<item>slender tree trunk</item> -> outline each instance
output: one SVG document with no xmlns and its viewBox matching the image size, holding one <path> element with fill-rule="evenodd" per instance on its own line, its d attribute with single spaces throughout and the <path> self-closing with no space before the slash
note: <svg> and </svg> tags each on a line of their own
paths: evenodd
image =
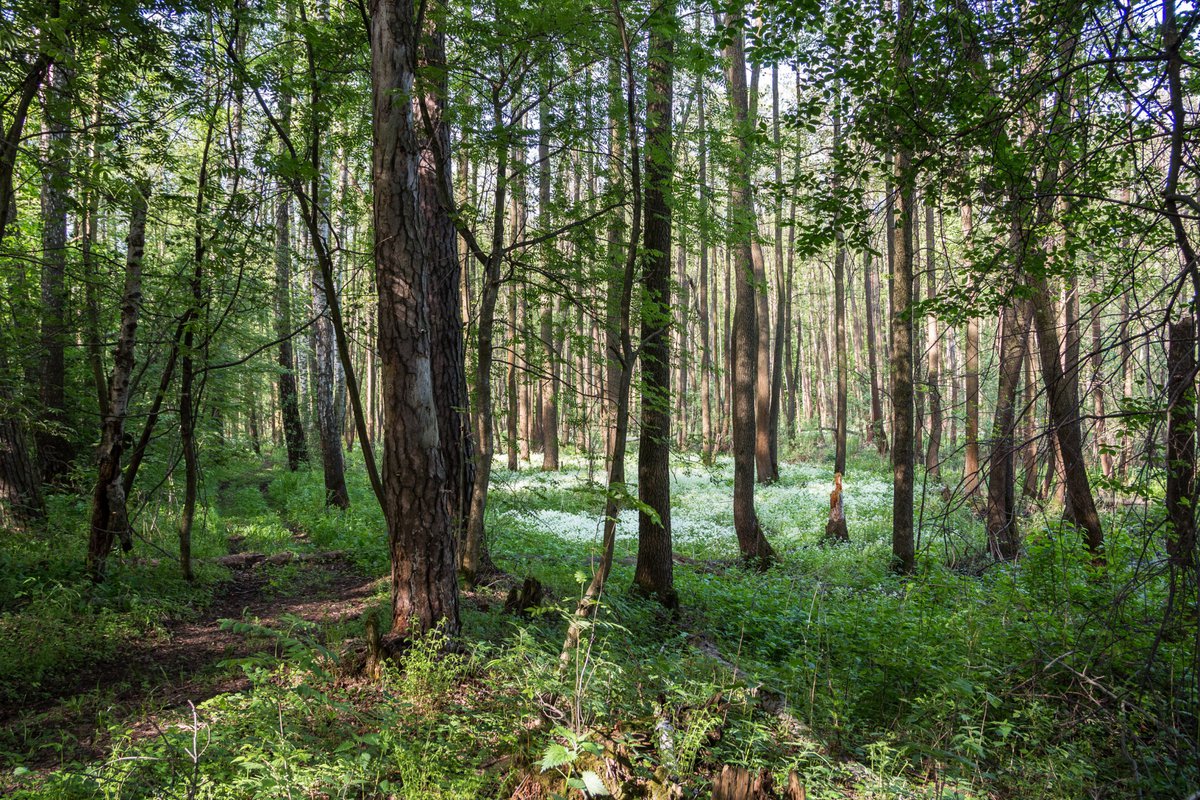
<svg viewBox="0 0 1200 800">
<path fill-rule="evenodd" d="M 36 436 L 43 479 L 46 483 L 59 483 L 65 478 L 70 462 L 71 446 L 66 434 L 67 423 L 65 391 L 66 371 L 65 355 L 66 335 L 65 309 L 67 298 L 66 276 L 68 197 L 70 178 L 70 104 L 66 94 L 68 74 L 62 64 L 53 64 L 43 89 L 43 113 L 47 135 L 46 150 L 46 167 L 42 173 L 41 200 L 42 211 L 41 332 L 41 412 L 43 423 Z"/>
<path fill-rule="evenodd" d="M 834 221 L 835 237 L 834 284 L 834 347 L 836 364 L 835 463 L 835 474 L 845 474 L 846 460 L 848 369 L 846 326 L 846 261 L 847 257 L 844 233 L 839 215 Z M 840 90 L 835 90 L 835 107 L 833 113 L 834 135 L 834 171 L 832 184 L 835 197 L 840 194 L 839 162 L 842 143 Z"/>
<path fill-rule="evenodd" d="M 701 354 L 699 375 L 701 412 L 701 456 L 703 463 L 711 465 L 716 447 L 712 392 L 713 388 L 713 359 L 711 350 L 710 335 L 709 281 L 709 194 L 707 170 L 707 136 L 705 114 L 705 98 L 702 79 L 697 75 L 694 91 L 698 101 L 698 172 L 699 220 L 698 224 L 699 244 L 699 289 L 698 314 Z"/>
<path fill-rule="evenodd" d="M 883 414 L 878 369 L 876 323 L 875 325 L 877 297 L 871 251 L 864 248 L 863 258 L 866 328 L 867 356 L 870 386 L 870 419 L 866 441 L 874 443 L 880 456 L 886 455 L 887 450 L 887 442 L 883 427 Z"/>
<path fill-rule="evenodd" d="M 471 488 L 469 512 L 459 569 L 468 588 L 473 588 L 479 576 L 486 572 L 495 571 L 488 551 L 485 523 L 485 515 L 496 443 L 492 385 L 492 369 L 495 356 L 495 317 L 502 281 L 501 273 L 504 239 L 504 214 L 508 185 L 509 147 L 504 135 L 496 135 L 496 174 L 490 252 L 484 262 L 477 327 L 473 421 L 477 448 L 474 482 Z M 509 467 L 515 468 L 515 376 L 515 355 L 511 355 L 505 383 L 509 390 L 508 437 Z M 493 95 L 492 110 L 496 134 L 501 134 L 503 110 L 497 95 Z M 514 328 L 515 305 L 510 303 L 510 331 Z"/>
<path fill-rule="evenodd" d="M 678 605 L 673 579 L 670 503 L 670 455 L 671 359 L 670 344 L 672 312 L 670 305 L 671 264 L 672 128 L 673 96 L 672 90 L 675 17 L 673 2 L 668 2 L 656 10 L 648 22 L 650 34 L 646 91 L 646 142 L 644 224 L 644 295 L 641 307 L 642 408 L 638 459 L 639 541 L 634 580 L 635 587 L 670 608 Z"/>
<path fill-rule="evenodd" d="M 749 117 L 743 32 L 739 19 L 727 18 L 724 24 L 728 40 L 723 52 L 728 61 L 725 78 L 736 134 L 732 143 L 732 172 L 730 176 L 730 208 L 737 241 L 733 246 L 736 293 L 732 337 L 732 435 L 734 462 L 734 525 L 743 559 L 760 568 L 766 568 L 774 559 L 774 552 L 764 535 L 754 506 L 754 485 L 756 454 L 760 478 L 771 478 L 767 440 L 756 423 L 756 399 L 765 395 L 767 402 L 761 411 L 769 414 L 769 383 L 763 384 L 759 375 L 760 358 L 757 351 L 761 345 L 755 283 L 758 271 L 754 256 L 755 209 L 751 190 L 752 158 L 750 138 L 746 135 Z M 755 392 L 758 387 L 764 388 L 766 392 Z"/>
<path fill-rule="evenodd" d="M 891 294 L 892 302 L 891 330 L 892 348 L 890 365 L 893 403 L 892 457 L 893 469 L 893 524 L 892 549 L 895 566 L 900 572 L 911 573 L 915 567 L 915 556 L 913 523 L 914 503 L 913 321 L 910 308 L 913 300 L 913 222 L 916 211 L 915 202 L 914 170 L 911 152 L 903 145 L 895 152 L 894 175 L 898 187 L 899 225 L 895 231 L 895 247 L 892 268 Z M 905 81 L 912 63 L 911 42 L 914 14 L 911 0 L 898 0 L 899 28 L 896 40 L 896 62 L 901 82 Z"/>
<path fill-rule="evenodd" d="M 1103 547 L 1103 532 L 1092 494 L 1083 453 L 1083 439 L 1079 413 L 1080 407 L 1072 376 L 1065 374 L 1058 356 L 1060 349 L 1055 316 L 1049 301 L 1049 289 L 1044 278 L 1040 278 L 1035 282 L 1032 297 L 1033 315 L 1040 353 L 1042 377 L 1047 390 L 1047 402 L 1057 441 L 1067 499 L 1067 520 L 1083 530 L 1088 548 L 1094 555 L 1098 555 Z"/>
<path fill-rule="evenodd" d="M 790 331 L 790 324 L 786 317 L 787 300 L 790 293 L 790 282 L 785 279 L 783 259 L 783 236 L 782 201 L 773 203 L 774 217 L 774 248 L 773 257 L 776 291 L 775 331 L 771 378 L 771 390 L 768 429 L 770 437 L 770 459 L 775 471 L 776 481 L 779 476 L 779 431 L 782 412 L 782 400 L 783 378 L 786 370 L 784 356 L 784 342 Z M 780 146 L 780 126 L 778 65 L 772 65 L 772 129 L 775 152 L 775 184 L 782 186 L 782 150 Z"/>
<path fill-rule="evenodd" d="M 275 279 L 276 334 L 280 341 L 277 358 L 279 368 L 278 383 L 285 444 L 289 470 L 296 471 L 301 463 L 309 461 L 304 427 L 300 416 L 294 352 L 290 292 L 292 276 L 292 256 L 290 216 L 290 187 L 284 178 L 276 182 L 279 194 L 275 214 L 275 242 L 274 247 Z M 289 128 L 291 115 L 291 98 L 285 86 L 279 97 L 279 120 L 282 127 Z"/>
<path fill-rule="evenodd" d="M 926 470 L 935 481 L 940 479 L 940 451 L 943 423 L 942 397 L 940 384 L 941 348 L 936 315 L 930 314 L 926 319 L 927 342 L 927 360 L 926 379 L 929 402 L 929 431 L 925 461 Z M 929 201 L 925 207 L 926 281 L 926 298 L 931 301 L 936 297 L 936 269 L 934 253 L 934 207 Z"/>
<path fill-rule="evenodd" d="M 134 187 L 126 254 L 125 281 L 121 304 L 122 318 L 109 382 L 109 396 L 106 401 L 98 453 L 98 477 L 93 493 L 87 561 L 89 573 L 96 582 L 103 578 L 107 558 L 116 539 L 121 541 L 123 550 L 127 552 L 132 549 L 132 532 L 126 505 L 126 494 L 121 468 L 121 457 L 124 446 L 124 424 L 126 419 L 134 365 L 134 353 L 141 300 L 141 270 L 144 248 L 149 184 Z"/>
<path fill-rule="evenodd" d="M 1001 314 L 999 379 L 989 461 L 986 521 L 990 553 L 998 560 L 1012 560 L 1019 552 L 1020 538 L 1016 528 L 1015 465 L 1016 396 L 1025 356 L 1030 313 L 1029 303 L 1022 301 L 1016 301 L 1005 306 Z"/>
<path fill-rule="evenodd" d="M 509 286 L 508 297 L 508 328 L 507 335 L 508 355 L 506 379 L 507 409 L 506 429 L 507 467 L 510 471 L 517 471 L 520 466 L 518 447 L 520 435 L 520 414 L 518 352 L 518 305 L 517 296 L 518 288 L 515 284 Z"/>
<path fill-rule="evenodd" d="M 429 305 L 430 263 L 423 257 L 420 201 L 418 188 L 421 147 L 413 124 L 410 98 L 416 73 L 420 32 L 411 3 L 394 0 L 372 0 L 370 33 L 372 58 L 374 219 L 376 284 L 379 295 L 379 349 L 384 375 L 384 460 L 382 482 L 392 568 L 392 634 L 402 640 L 440 626 L 444 633 L 455 636 L 459 629 L 455 542 L 445 492 L 448 479 L 442 453 L 432 371 Z"/>
<path fill-rule="evenodd" d="M 617 365 L 616 385 L 610 388 L 616 405 L 609 412 L 614 424 L 612 435 L 600 560 L 570 622 L 560 657 L 560 668 L 566 668 L 579 643 L 583 621 L 590 617 L 604 589 L 612 565 L 618 518 L 623 498 L 628 491 L 625 481 L 625 463 L 629 417 L 630 391 L 635 359 L 630 330 L 632 299 L 638 255 L 636 243 L 641 234 L 642 196 L 641 168 L 636 125 L 636 77 L 633 64 L 633 51 L 618 0 L 613 1 L 613 11 L 621 41 L 625 79 L 625 116 L 623 129 L 629 137 L 630 155 L 630 189 L 632 220 L 629 246 L 625 250 L 625 259 L 616 294 L 615 318 L 607 321 L 610 333 L 615 331 L 620 351 L 609 353 L 609 363 Z M 620 77 L 613 82 L 619 94 Z M 619 68 L 614 58 L 612 69 Z"/>
<path fill-rule="evenodd" d="M 980 481 L 980 464 L 978 435 L 980 398 L 979 389 L 979 319 L 975 316 L 969 316 L 966 323 L 965 350 L 964 354 L 965 386 L 965 437 L 964 460 L 964 489 L 967 499 L 972 498 L 978 490 Z M 973 217 L 971 204 L 963 203 L 961 210 L 961 217 L 964 242 L 970 248 L 972 241 Z"/>
<path fill-rule="evenodd" d="M 540 415 L 543 436 L 543 457 L 542 470 L 556 472 L 559 468 L 558 387 L 561 355 L 556 339 L 554 320 L 557 301 L 556 297 L 543 299 L 544 306 L 540 322 L 540 336 L 544 349 L 544 372 L 548 377 L 541 382 Z M 539 224 L 545 231 L 550 228 L 551 187 L 548 88 L 539 105 L 539 127 L 538 146 Z M 552 242 L 544 245 L 547 250 L 555 246 Z"/>
<path fill-rule="evenodd" d="M 1191 316 L 1171 323 L 1168 357 L 1168 415 L 1167 474 L 1165 500 L 1169 521 L 1167 540 L 1167 552 L 1172 565 L 1186 572 L 1194 566 L 1196 555 L 1196 526 L 1194 505 L 1196 477 L 1196 337 L 1194 320 Z"/>
</svg>

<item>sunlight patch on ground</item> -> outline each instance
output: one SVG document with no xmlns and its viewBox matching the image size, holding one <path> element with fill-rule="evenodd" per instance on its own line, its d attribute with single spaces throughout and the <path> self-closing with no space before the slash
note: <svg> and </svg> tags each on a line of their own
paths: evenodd
<svg viewBox="0 0 1200 800">
<path fill-rule="evenodd" d="M 732 462 L 724 457 L 711 469 L 693 460 L 672 462 L 672 493 L 671 516 L 672 537 L 678 554 L 688 556 L 733 557 L 738 550 L 732 515 Z M 817 541 L 823 533 L 833 478 L 832 470 L 823 466 L 804 464 L 781 466 L 781 480 L 775 485 L 756 487 L 756 506 L 771 538 L 796 543 Z M 507 510 L 504 515 L 565 541 L 599 545 L 603 533 L 600 513 L 542 507 Z M 891 484 L 875 475 L 864 475 L 855 480 L 853 476 L 845 478 L 845 508 L 852 532 L 856 526 L 890 524 Z M 497 465 L 498 483 L 513 492 L 581 489 L 587 486 L 587 465 L 583 458 L 567 459 L 559 472 L 510 472 Z M 618 544 L 637 540 L 638 511 L 628 507 L 619 513 L 617 531 Z M 631 487 L 636 486 L 636 468 L 629 469 Z M 593 476 L 598 480 L 603 476 L 597 471 Z"/>
</svg>

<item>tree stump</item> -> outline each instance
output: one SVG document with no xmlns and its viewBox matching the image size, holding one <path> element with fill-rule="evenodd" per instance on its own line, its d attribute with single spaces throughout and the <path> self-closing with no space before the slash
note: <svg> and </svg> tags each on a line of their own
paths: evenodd
<svg viewBox="0 0 1200 800">
<path fill-rule="evenodd" d="M 844 512 L 843 502 L 842 473 L 835 473 L 835 487 L 830 496 L 830 507 L 829 516 L 825 530 L 825 539 L 829 541 L 844 542 L 849 541 L 848 532 Z"/>
<path fill-rule="evenodd" d="M 540 606 L 544 597 L 544 589 L 538 580 L 530 576 L 524 580 L 519 590 L 515 586 L 511 588 L 506 599 L 504 607 L 505 613 L 527 616 L 531 610 Z"/>
</svg>

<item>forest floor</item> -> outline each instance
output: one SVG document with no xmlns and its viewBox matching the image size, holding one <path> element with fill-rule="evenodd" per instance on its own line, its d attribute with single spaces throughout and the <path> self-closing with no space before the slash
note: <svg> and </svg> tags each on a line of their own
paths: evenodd
<svg viewBox="0 0 1200 800">
<path fill-rule="evenodd" d="M 300 620 L 322 627 L 359 620 L 371 599 L 386 591 L 386 580 L 367 576 L 339 551 L 314 551 L 309 535 L 297 523 L 278 517 L 275 521 L 259 507 L 254 517 L 255 525 L 275 525 L 289 534 L 286 548 L 264 553 L 246 550 L 247 536 L 235 533 L 226 537 L 227 554 L 208 560 L 228 570 L 228 576 L 211 587 L 211 594 L 159 621 L 150 635 L 126 642 L 117 653 L 78 664 L 75 669 L 46 683 L 36 700 L 0 704 L 0 753 L 12 757 L 15 744 L 26 751 L 20 766 L 34 775 L 105 757 L 112 746 L 114 735 L 121 733 L 135 739 L 162 734 L 163 727 L 188 714 L 191 707 L 223 693 L 246 691 L 252 687 L 239 663 L 273 646 L 270 639 L 233 630 L 230 621 L 242 621 L 269 629 L 285 630 Z M 269 464 L 262 473 L 249 473 L 219 485 L 215 504 L 226 516 L 227 528 L 236 530 L 243 515 L 224 501 L 234 486 L 257 486 L 269 508 Z M 0 796 L 12 787 L 12 769 L 0 771 Z M 160 566 L 159 559 L 145 559 L 148 566 Z"/>
<path fill-rule="evenodd" d="M 800 781 L 809 799 L 1183 797 L 1200 781 L 1185 714 L 1174 719 L 1156 710 L 1188 668 L 1196 620 L 1179 617 L 1168 630 L 1154 614 L 1169 590 L 1161 575 L 1142 566 L 1155 541 L 1108 509 L 1110 568 L 1097 573 L 1079 538 L 1042 515 L 1025 518 L 1026 554 L 1018 564 L 991 565 L 980 521 L 964 505 L 945 505 L 935 484 L 921 487 L 919 575 L 902 578 L 889 572 L 891 477 L 872 453 L 857 453 L 846 472 L 845 507 L 851 542 L 832 546 L 822 540 L 833 471 L 823 452 L 784 465 L 779 483 L 757 488 L 755 505 L 780 562 L 763 574 L 741 566 L 731 524 L 732 465 L 680 457 L 672 463 L 672 521 L 678 614 L 630 593 L 637 544 L 637 509 L 620 513 L 614 569 L 598 615 L 561 668 L 565 625 L 597 560 L 605 492 L 594 461 L 575 453 L 560 472 L 496 469 L 488 508 L 489 545 L 504 575 L 479 591 L 463 593 L 461 642 L 449 655 L 436 632 L 376 676 L 362 670 L 365 619 L 387 609 L 388 554 L 381 516 L 360 464 L 351 459 L 349 511 L 326 510 L 319 468 L 289 472 L 243 454 L 212 460 L 195 545 L 197 580 L 184 582 L 171 558 L 177 505 L 168 487 L 159 506 L 142 511 L 134 555 L 115 557 L 108 581 L 93 587 L 82 571 L 86 499 L 59 496 L 46 531 L 0 541 L 0 794 L 27 800 L 340 797 L 536 800 L 584 797 L 578 787 L 602 785 L 620 797 L 709 797 L 724 774 Z M 546 588 L 542 604 L 524 617 L 504 612 L 504 592 L 528 576 Z M 1153 648 L 1160 656 L 1151 672 L 1144 658 Z"/>
</svg>

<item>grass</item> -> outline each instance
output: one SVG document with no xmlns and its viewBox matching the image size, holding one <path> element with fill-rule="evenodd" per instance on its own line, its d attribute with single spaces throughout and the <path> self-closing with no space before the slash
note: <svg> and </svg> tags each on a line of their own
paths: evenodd
<svg viewBox="0 0 1200 800">
<path fill-rule="evenodd" d="M 732 532 L 730 466 L 680 458 L 672 466 L 675 581 L 684 608 L 677 618 L 629 594 L 636 548 L 636 513 L 621 513 L 615 566 L 603 607 L 564 674 L 557 669 L 565 621 L 598 554 L 603 487 L 588 481 L 586 459 L 569 455 L 561 473 L 496 469 L 488 523 L 492 555 L 513 578 L 534 575 L 548 587 L 548 604 L 530 619 L 507 616 L 501 610 L 502 585 L 465 599 L 463 650 L 447 657 L 435 635 L 374 682 L 355 676 L 344 655 L 362 633 L 362 622 L 322 631 L 300 621 L 276 631 L 243 629 L 272 643 L 270 654 L 239 662 L 252 688 L 220 695 L 181 713 L 156 736 L 135 735 L 115 722 L 105 756 L 14 778 L 14 796 L 27 798 L 510 797 L 519 786 L 526 796 L 576 796 L 592 777 L 631 796 L 664 796 L 671 784 L 688 796 L 705 796 L 713 776 L 725 763 L 801 776 L 811 798 L 970 798 L 1183 797 L 1200 783 L 1195 747 L 1194 616 L 1162 621 L 1169 585 L 1141 528 L 1109 526 L 1111 569 L 1096 571 L 1075 535 L 1034 516 L 1024 521 L 1028 553 L 1020 563 L 980 569 L 984 531 L 967 508 L 947 509 L 934 491 L 926 492 L 918 575 L 904 579 L 889 573 L 891 478 L 872 456 L 852 458 L 845 485 L 850 544 L 820 544 L 833 470 L 820 463 L 785 465 L 780 483 L 758 489 L 758 511 L 782 562 L 764 575 L 741 569 Z M 93 647 L 115 655 L 163 614 L 185 613 L 220 576 L 207 573 L 196 587 L 172 584 L 170 564 L 129 563 L 104 590 L 112 596 L 87 596 L 65 555 L 40 574 L 34 565 L 55 547 L 28 547 L 15 580 L 4 570 L 5 641 L 0 668 L 19 675 L 14 649 L 32 633 L 9 619 L 43 613 L 41 663 L 70 657 L 66 623 L 80 608 L 91 608 Z M 319 470 L 265 475 L 244 459 L 226 468 L 220 504 L 210 505 L 209 524 L 264 552 L 293 546 L 290 528 L 301 523 L 315 549 L 343 549 L 369 574 L 386 574 L 387 552 L 383 523 L 360 468 L 351 466 L 352 511 L 325 512 Z M 79 510 L 45 535 L 65 544 L 83 522 Z M 20 749 L 8 744 L 9 770 L 21 770 Z"/>
</svg>

